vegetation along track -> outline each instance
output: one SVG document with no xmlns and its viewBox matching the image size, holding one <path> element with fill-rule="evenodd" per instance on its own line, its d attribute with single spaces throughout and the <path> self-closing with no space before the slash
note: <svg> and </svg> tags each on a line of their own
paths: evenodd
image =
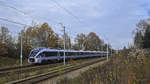
<svg viewBox="0 0 150 84">
<path fill-rule="evenodd" d="M 93 61 L 89 61 L 81 64 L 69 66 L 67 67 L 68 66 L 65 67 L 60 70 L 56 70 L 46 73 L 34 76 L 19 80 L 8 83 L 9 84 L 33 84 L 38 82 L 43 81 L 47 79 L 55 77 L 61 75 L 59 74 L 63 74 L 79 69 L 85 67 L 89 65 L 91 65 L 99 62 L 105 60 L 105 58 L 100 58 L 102 59 L 97 59 Z"/>
<path fill-rule="evenodd" d="M 0 69 L 0 77 L 2 77 L 6 76 L 11 73 L 17 73 L 15 74 L 22 73 L 23 73 L 37 70 L 47 68 L 51 68 L 56 67 L 64 64 L 62 63 L 58 63 L 56 64 L 47 64 L 43 65 L 45 64 L 41 65 L 31 65 L 21 66 L 9 68 L 6 68 Z"/>
</svg>

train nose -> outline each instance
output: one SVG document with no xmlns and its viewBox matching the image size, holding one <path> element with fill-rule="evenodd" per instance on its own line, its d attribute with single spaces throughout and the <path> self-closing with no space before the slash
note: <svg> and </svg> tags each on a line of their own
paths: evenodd
<svg viewBox="0 0 150 84">
<path fill-rule="evenodd" d="M 35 59 L 33 58 L 29 58 L 30 63 L 31 62 L 35 62 Z"/>
</svg>

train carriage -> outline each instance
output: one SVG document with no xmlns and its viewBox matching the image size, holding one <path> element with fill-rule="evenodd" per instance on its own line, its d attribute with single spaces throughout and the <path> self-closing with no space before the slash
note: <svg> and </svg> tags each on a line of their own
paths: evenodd
<svg viewBox="0 0 150 84">
<path fill-rule="evenodd" d="M 35 64 L 39 63 L 38 64 L 49 61 L 58 61 L 63 60 L 64 56 L 64 50 L 60 50 L 47 48 L 37 48 L 33 49 L 30 53 L 28 58 L 28 62 L 31 64 Z M 99 57 L 106 56 L 107 53 L 103 51 L 85 51 L 69 50 L 65 50 L 66 58 L 65 56 L 66 60 L 69 59 L 79 59 L 84 58 L 95 57 Z"/>
</svg>

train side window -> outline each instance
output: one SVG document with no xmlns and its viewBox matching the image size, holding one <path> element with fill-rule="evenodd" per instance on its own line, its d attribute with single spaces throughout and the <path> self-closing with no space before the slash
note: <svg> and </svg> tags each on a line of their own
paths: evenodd
<svg viewBox="0 0 150 84">
<path fill-rule="evenodd" d="M 73 56 L 75 54 L 73 52 L 69 52 L 72 54 L 69 56 Z"/>
<path fill-rule="evenodd" d="M 53 56 L 57 56 L 58 53 L 56 52 L 45 52 L 45 56 L 48 57 Z"/>
<path fill-rule="evenodd" d="M 67 52 L 67 56 L 70 56 L 70 52 Z"/>
<path fill-rule="evenodd" d="M 71 52 L 71 56 L 74 56 L 74 52 Z"/>
<path fill-rule="evenodd" d="M 64 52 L 59 52 L 61 57 L 62 56 L 64 55 Z"/>
<path fill-rule="evenodd" d="M 44 52 L 46 53 L 46 57 L 50 57 L 52 55 L 50 53 L 52 52 Z"/>
<path fill-rule="evenodd" d="M 68 52 L 65 52 L 65 55 L 68 56 Z"/>
<path fill-rule="evenodd" d="M 71 56 L 71 52 L 66 52 L 68 53 L 67 56 Z"/>
<path fill-rule="evenodd" d="M 74 53 L 75 57 L 77 55 L 75 51 Z"/>
<path fill-rule="evenodd" d="M 70 52 L 68 52 L 67 51 L 66 56 L 70 56 Z"/>
<path fill-rule="evenodd" d="M 57 52 L 51 52 L 51 56 L 57 56 Z"/>
<path fill-rule="evenodd" d="M 67 56 L 71 56 L 71 53 L 69 52 L 65 52 L 66 57 Z M 64 56 L 64 52 L 59 52 L 60 54 L 60 56 Z"/>
<path fill-rule="evenodd" d="M 60 56 L 60 52 L 57 52 L 57 56 Z"/>
</svg>

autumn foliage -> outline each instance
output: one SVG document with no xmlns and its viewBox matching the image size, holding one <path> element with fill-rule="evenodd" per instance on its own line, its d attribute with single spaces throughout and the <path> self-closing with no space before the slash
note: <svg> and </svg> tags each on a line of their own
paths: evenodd
<svg viewBox="0 0 150 84">
<path fill-rule="evenodd" d="M 8 54 L 7 50 L 6 50 L 4 42 L 3 44 L 1 40 L 0 41 L 0 56 L 7 56 Z"/>
<path fill-rule="evenodd" d="M 2 26 L 0 29 L 0 56 L 4 56 L 14 58 L 18 58 L 20 57 L 20 53 L 21 47 L 20 48 L 21 42 L 21 34 L 23 37 L 22 36 L 23 44 L 23 57 L 25 60 L 28 56 L 30 52 L 33 48 L 43 47 L 46 48 L 63 49 L 64 43 L 63 44 L 64 39 L 64 35 L 61 36 L 54 32 L 51 26 L 47 23 L 42 23 L 44 24 L 36 24 L 28 27 L 20 32 L 19 32 L 17 36 L 13 37 L 14 36 L 10 33 L 9 28 Z M 65 34 L 66 40 L 66 49 L 83 50 L 98 50 L 96 51 L 102 50 L 106 50 L 106 48 L 104 42 L 96 33 L 92 32 L 91 31 L 88 35 L 82 34 L 78 34 L 74 40 L 75 40 L 75 42 L 71 42 L 73 41 L 67 33 Z"/>
<path fill-rule="evenodd" d="M 73 79 L 71 79 L 65 78 L 59 81 L 58 84 L 149 84 L 150 82 L 150 60 L 150 50 L 141 50 L 137 49 L 139 50 L 124 50 L 119 53 L 120 54 L 115 54 L 110 61 L 104 64 L 94 68 L 90 69 L 87 71 L 83 73 L 81 73 L 81 75 Z"/>
</svg>

